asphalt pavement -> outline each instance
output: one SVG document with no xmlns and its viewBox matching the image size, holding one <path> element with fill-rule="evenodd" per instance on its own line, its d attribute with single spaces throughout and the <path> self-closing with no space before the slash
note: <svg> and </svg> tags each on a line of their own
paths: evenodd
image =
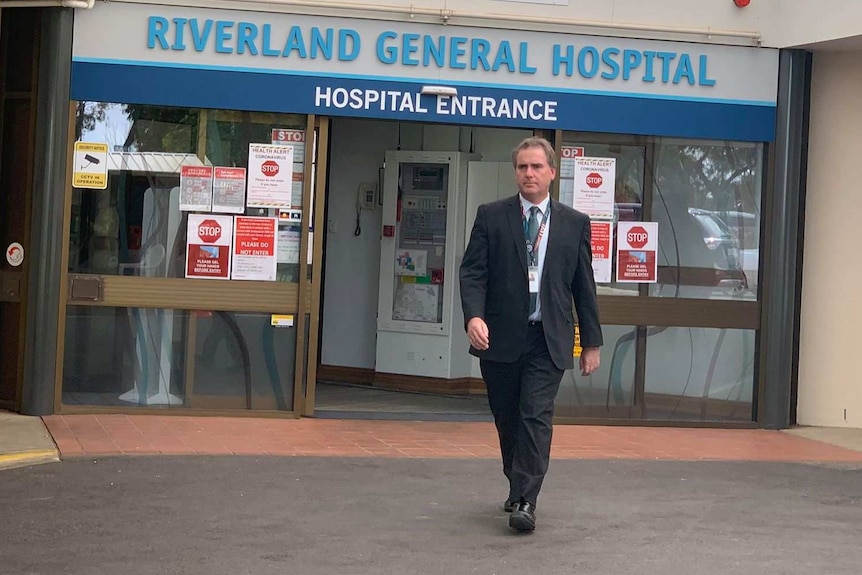
<svg viewBox="0 0 862 575">
<path fill-rule="evenodd" d="M 859 575 L 862 568 L 862 468 L 857 464 L 823 464 L 585 460 L 554 460 L 538 505 L 538 529 L 530 535 L 510 532 L 501 505 L 507 490 L 495 460 L 293 457 L 136 457 L 82 458 L 0 472 L 0 571 L 3 575 L 60 574 L 102 575 L 421 574 L 746 574 L 755 573 Z"/>
</svg>

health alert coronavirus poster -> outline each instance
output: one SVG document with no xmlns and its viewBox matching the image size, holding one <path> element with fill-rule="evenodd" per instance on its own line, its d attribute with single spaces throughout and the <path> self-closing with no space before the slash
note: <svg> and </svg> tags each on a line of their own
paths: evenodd
<svg viewBox="0 0 862 575">
<path fill-rule="evenodd" d="M 189 214 L 188 219 L 186 261 L 186 278 L 230 279 L 231 243 L 233 228 L 233 216 L 203 214 Z"/>
<path fill-rule="evenodd" d="M 232 279 L 239 280 L 275 281 L 277 268 L 277 217 L 254 217 L 236 216 L 234 224 Z"/>
<path fill-rule="evenodd" d="M 290 209 L 292 205 L 294 146 L 282 145 L 250 144 L 249 149 L 247 195 L 247 207 L 275 208 Z"/>
</svg>

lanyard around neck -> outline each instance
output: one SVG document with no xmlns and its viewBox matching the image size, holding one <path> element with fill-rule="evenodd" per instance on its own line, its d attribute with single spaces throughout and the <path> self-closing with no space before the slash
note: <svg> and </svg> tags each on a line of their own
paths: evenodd
<svg viewBox="0 0 862 575">
<path fill-rule="evenodd" d="M 543 213 L 542 220 L 536 238 L 535 243 L 531 243 L 531 238 L 529 237 L 528 224 L 528 220 L 522 204 L 520 204 L 521 213 L 528 259 L 531 265 L 538 265 L 539 245 L 544 233 L 548 219 L 550 210 L 550 201 Z"/>
</svg>

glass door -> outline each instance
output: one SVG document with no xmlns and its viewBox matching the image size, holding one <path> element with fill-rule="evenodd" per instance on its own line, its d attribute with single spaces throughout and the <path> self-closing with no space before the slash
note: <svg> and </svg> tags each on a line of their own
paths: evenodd
<svg viewBox="0 0 862 575">
<path fill-rule="evenodd" d="M 764 176 L 764 144 L 741 142 L 721 142 L 591 134 L 564 133 L 559 147 L 587 157 L 615 159 L 614 201 L 610 281 L 596 282 L 605 342 L 600 370 L 585 379 L 576 371 L 566 372 L 557 402 L 557 417 L 580 421 L 622 418 L 669 422 L 719 422 L 751 426 L 755 418 L 760 311 L 758 285 L 761 192 Z M 619 282 L 617 255 L 623 240 L 617 231 L 627 222 L 654 222 L 657 227 L 654 282 Z M 566 183 L 561 181 L 560 201 L 569 202 Z"/>
<path fill-rule="evenodd" d="M 60 410 L 184 409 L 238 412 L 268 410 L 298 414 L 302 379 L 307 306 L 302 304 L 307 285 L 311 185 L 315 132 L 313 118 L 295 115 L 160 107 L 98 102 L 73 103 L 73 141 L 106 145 L 105 189 L 71 188 L 67 194 L 67 276 L 60 346 L 63 360 L 58 379 Z"/>
</svg>

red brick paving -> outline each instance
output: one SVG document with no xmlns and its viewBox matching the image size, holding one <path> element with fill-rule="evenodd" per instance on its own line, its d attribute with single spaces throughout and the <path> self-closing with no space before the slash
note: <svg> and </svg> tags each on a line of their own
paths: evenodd
<svg viewBox="0 0 862 575">
<path fill-rule="evenodd" d="M 275 419 L 133 415 L 54 415 L 43 418 L 59 449 L 63 458 L 137 454 L 186 455 L 228 455 L 453 458 L 498 458 L 499 454 L 495 428 L 489 423 L 427 422 L 318 419 Z M 558 459 L 744 460 L 749 461 L 862 462 L 862 453 L 776 431 L 757 430 L 682 429 L 678 428 L 559 425 L 554 430 L 552 457 Z"/>
</svg>

